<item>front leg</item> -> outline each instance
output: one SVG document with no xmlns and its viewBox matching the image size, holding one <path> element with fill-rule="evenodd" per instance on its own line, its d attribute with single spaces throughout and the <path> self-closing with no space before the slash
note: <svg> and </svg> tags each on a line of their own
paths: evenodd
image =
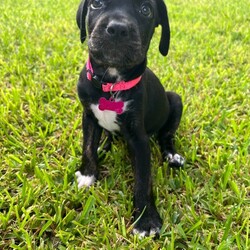
<svg viewBox="0 0 250 250">
<path fill-rule="evenodd" d="M 147 135 L 140 128 L 126 135 L 129 147 L 132 157 L 132 162 L 134 169 L 135 182 L 134 191 L 134 219 L 136 222 L 133 231 L 134 234 L 138 234 L 143 237 L 144 236 L 153 235 L 158 236 L 160 230 L 162 226 L 162 221 L 157 211 L 154 198 L 152 189 L 152 185 L 150 157 L 150 152 L 149 139 Z"/>
<path fill-rule="evenodd" d="M 101 137 L 102 129 L 98 124 L 94 117 L 90 114 L 85 112 L 83 114 L 83 133 L 84 139 L 83 144 L 83 148 L 82 163 L 80 169 L 76 172 L 76 176 L 78 184 L 78 188 L 80 188 L 84 186 L 88 186 L 92 185 L 97 178 L 98 176 L 98 158 L 97 151 L 99 144 L 100 139 Z"/>
</svg>

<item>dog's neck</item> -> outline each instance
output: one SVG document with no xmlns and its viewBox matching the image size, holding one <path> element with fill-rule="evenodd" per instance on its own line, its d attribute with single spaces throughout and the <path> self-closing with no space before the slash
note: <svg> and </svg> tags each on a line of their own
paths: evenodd
<svg viewBox="0 0 250 250">
<path fill-rule="evenodd" d="M 91 63 L 93 71 L 93 72 L 101 82 L 107 82 L 114 83 L 120 81 L 130 81 L 137 78 L 143 74 L 146 68 L 147 63 L 147 59 L 145 57 L 145 60 L 141 63 L 132 67 L 133 68 L 125 68 L 120 69 L 119 67 L 111 67 L 107 65 L 101 65 L 97 63 L 90 57 L 89 59 Z"/>
</svg>

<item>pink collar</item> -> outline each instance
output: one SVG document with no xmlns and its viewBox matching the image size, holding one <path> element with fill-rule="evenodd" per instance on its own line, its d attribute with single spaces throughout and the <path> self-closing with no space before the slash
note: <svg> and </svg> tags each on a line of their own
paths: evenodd
<svg viewBox="0 0 250 250">
<path fill-rule="evenodd" d="M 132 88 L 138 84 L 142 77 L 143 76 L 140 76 L 132 80 L 125 82 L 127 81 L 121 81 L 113 83 L 105 83 L 101 84 L 102 90 L 105 92 L 112 92 L 119 91 L 128 90 Z M 94 73 L 93 70 L 90 60 L 89 58 L 86 64 L 87 74 L 87 79 L 91 81 Z"/>
</svg>

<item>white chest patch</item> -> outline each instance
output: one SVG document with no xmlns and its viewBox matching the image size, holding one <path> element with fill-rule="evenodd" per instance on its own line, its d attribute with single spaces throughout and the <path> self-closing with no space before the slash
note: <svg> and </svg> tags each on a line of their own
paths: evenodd
<svg viewBox="0 0 250 250">
<path fill-rule="evenodd" d="M 105 110 L 103 111 L 99 109 L 99 105 L 97 104 L 92 104 L 90 107 L 92 111 L 97 119 L 100 126 L 107 130 L 111 132 L 117 132 L 121 129 L 120 128 L 117 122 L 117 114 L 115 111 Z M 123 112 L 125 112 L 127 110 L 128 102 L 124 102 Z"/>
</svg>

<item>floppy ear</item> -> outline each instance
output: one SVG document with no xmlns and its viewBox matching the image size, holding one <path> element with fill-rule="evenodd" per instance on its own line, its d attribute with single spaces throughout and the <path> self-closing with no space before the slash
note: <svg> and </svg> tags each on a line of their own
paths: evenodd
<svg viewBox="0 0 250 250">
<path fill-rule="evenodd" d="M 77 24 L 80 30 L 80 39 L 82 43 L 85 41 L 86 37 L 86 29 L 85 18 L 86 20 L 88 2 L 87 0 L 83 0 L 80 4 L 78 8 L 77 14 L 76 17 Z"/>
<path fill-rule="evenodd" d="M 157 0 L 157 4 L 159 17 L 159 23 L 162 27 L 162 30 L 160 43 L 159 47 L 160 53 L 164 56 L 166 56 L 168 53 L 170 42 L 170 29 L 168 17 L 167 10 L 166 6 L 163 0 Z"/>
</svg>

